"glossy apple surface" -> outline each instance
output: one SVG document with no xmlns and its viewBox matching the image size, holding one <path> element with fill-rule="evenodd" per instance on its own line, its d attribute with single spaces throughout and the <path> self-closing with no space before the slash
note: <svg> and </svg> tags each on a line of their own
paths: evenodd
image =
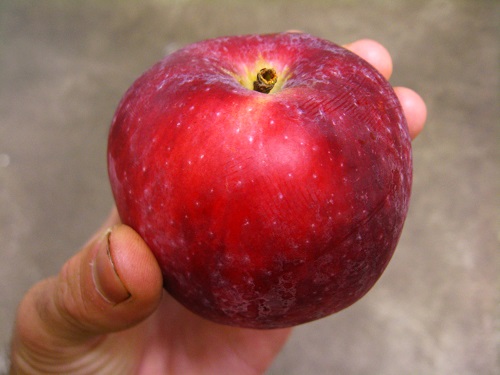
<svg viewBox="0 0 500 375">
<path fill-rule="evenodd" d="M 408 209 L 412 175 L 410 136 L 401 107 L 390 85 L 372 66 L 344 48 L 307 34 L 284 33 L 220 38 L 192 44 L 164 58 L 141 76 L 125 94 L 115 114 L 109 134 L 108 163 L 111 186 L 122 221 L 137 230 L 153 251 L 162 269 L 165 288 L 188 309 L 214 322 L 245 327 L 268 328 L 291 326 L 317 319 L 346 308 L 364 295 L 382 274 L 395 250 Z M 278 79 L 270 94 L 252 90 L 260 69 L 273 69 Z"/>
</svg>

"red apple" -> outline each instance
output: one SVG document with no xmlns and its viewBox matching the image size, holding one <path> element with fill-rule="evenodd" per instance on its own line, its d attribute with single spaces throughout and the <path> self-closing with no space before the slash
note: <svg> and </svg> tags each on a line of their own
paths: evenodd
<svg viewBox="0 0 500 375">
<path fill-rule="evenodd" d="M 192 44 L 164 58 L 141 76 L 126 93 L 115 114 L 109 135 L 108 162 L 111 185 L 121 219 L 141 235 L 154 253 L 162 269 L 165 289 L 191 311 L 215 322 L 243 327 L 268 328 L 291 326 L 317 319 L 346 308 L 364 295 L 382 274 L 395 250 L 408 209 L 412 175 L 411 146 L 406 121 L 397 98 L 388 82 L 368 63 L 342 47 L 307 34 L 283 33 L 279 34 L 225 37 Z"/>
</svg>

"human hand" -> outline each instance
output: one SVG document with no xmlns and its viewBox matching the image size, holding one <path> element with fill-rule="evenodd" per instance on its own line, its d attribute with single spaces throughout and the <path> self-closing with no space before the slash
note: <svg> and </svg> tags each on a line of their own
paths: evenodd
<svg viewBox="0 0 500 375">
<path fill-rule="evenodd" d="M 113 210 L 109 218 L 95 236 L 63 266 L 59 275 L 40 281 L 25 295 L 19 307 L 13 335 L 11 357 L 13 374 L 40 374 L 45 373 L 78 374 L 256 374 L 264 372 L 285 343 L 291 329 L 263 330 L 245 329 L 218 325 L 195 315 L 184 308 L 163 290 L 161 271 L 154 257 L 140 236 L 129 227 L 120 223 L 117 211 Z M 420 96 L 408 88 L 395 88 L 407 119 L 411 137 L 415 138 L 422 129 L 426 118 L 426 107 Z M 361 40 L 345 46 L 372 64 L 388 79 L 392 72 L 392 63 L 389 53 L 379 44 L 369 40 Z"/>
</svg>

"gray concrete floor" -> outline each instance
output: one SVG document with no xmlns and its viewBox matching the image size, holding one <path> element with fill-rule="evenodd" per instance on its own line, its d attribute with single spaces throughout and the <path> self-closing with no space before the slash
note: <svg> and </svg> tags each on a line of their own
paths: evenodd
<svg viewBox="0 0 500 375">
<path fill-rule="evenodd" d="M 365 36 L 381 41 L 393 54 L 395 69 L 392 84 L 409 86 L 420 92 L 428 102 L 429 114 L 426 132 L 414 142 L 415 176 L 410 212 L 400 245 L 384 276 L 362 301 L 338 314 L 298 328 L 268 374 L 499 374 L 499 286 L 499 196 L 499 53 L 498 46 L 500 3 L 493 1 L 426 0 L 422 1 L 358 1 L 294 0 L 241 2 L 227 0 L 205 1 L 186 0 L 166 1 L 37 1 L 1 0 L 0 13 L 0 347 L 6 347 L 17 302 L 30 285 L 56 271 L 102 222 L 112 204 L 105 166 L 106 139 L 109 123 L 120 96 L 138 75 L 166 53 L 193 41 L 223 35 L 300 29 L 342 44 Z M 2 357 L 0 371 L 6 367 Z"/>
</svg>

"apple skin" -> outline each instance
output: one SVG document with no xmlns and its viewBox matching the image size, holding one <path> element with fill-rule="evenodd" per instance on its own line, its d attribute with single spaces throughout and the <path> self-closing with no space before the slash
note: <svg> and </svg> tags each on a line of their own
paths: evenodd
<svg viewBox="0 0 500 375">
<path fill-rule="evenodd" d="M 301 32 L 216 38 L 192 44 L 166 57 L 143 74 L 129 89 L 119 105 L 111 125 L 108 148 L 108 170 L 113 193 L 121 219 L 141 235 L 154 253 L 162 270 L 166 290 L 189 310 L 212 321 L 229 325 L 262 329 L 292 326 L 318 319 L 348 307 L 367 293 L 384 271 L 397 245 L 408 209 L 412 176 L 412 162 L 410 137 L 401 106 L 390 84 L 367 62 L 345 49 L 330 42 Z M 252 81 L 261 67 L 273 67 L 278 75 L 278 82 L 270 94 L 251 90 Z"/>
</svg>

